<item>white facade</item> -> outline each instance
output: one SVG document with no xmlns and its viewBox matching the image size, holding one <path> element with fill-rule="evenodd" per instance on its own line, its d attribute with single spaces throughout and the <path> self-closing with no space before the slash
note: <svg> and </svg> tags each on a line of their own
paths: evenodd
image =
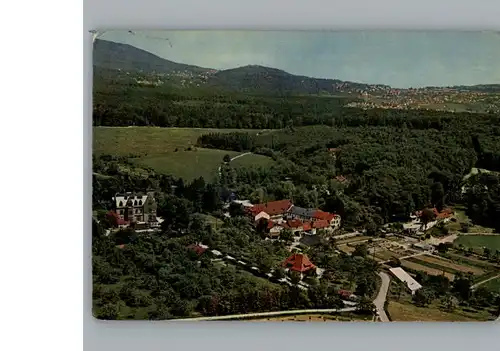
<svg viewBox="0 0 500 351">
<path fill-rule="evenodd" d="M 268 220 L 270 219 L 270 217 L 266 212 L 262 211 L 263 212 L 258 213 L 254 218 L 255 221 L 257 221 L 263 218 L 264 218 Z"/>
</svg>

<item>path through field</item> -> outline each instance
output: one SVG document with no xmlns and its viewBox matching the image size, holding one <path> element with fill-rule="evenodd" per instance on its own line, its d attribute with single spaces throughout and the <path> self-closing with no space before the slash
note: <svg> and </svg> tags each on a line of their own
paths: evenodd
<svg viewBox="0 0 500 351">
<path fill-rule="evenodd" d="M 483 284 L 495 279 L 500 278 L 500 274 L 497 275 L 492 277 L 478 283 L 473 285 L 471 288 L 472 289 L 474 289 L 481 285 L 483 285 Z"/>
</svg>

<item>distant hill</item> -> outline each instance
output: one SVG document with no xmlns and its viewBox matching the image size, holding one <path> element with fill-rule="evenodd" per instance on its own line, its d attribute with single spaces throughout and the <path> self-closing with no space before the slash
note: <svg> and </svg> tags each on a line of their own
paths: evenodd
<svg viewBox="0 0 500 351">
<path fill-rule="evenodd" d="M 299 94 L 310 94 L 331 93 L 344 91 L 346 92 L 358 89 L 374 89 L 382 86 L 371 85 L 341 81 L 336 79 L 323 79 L 294 75 L 278 69 L 254 65 L 247 66 L 220 71 L 213 75 L 208 83 L 213 85 L 220 86 L 233 90 L 248 92 L 255 91 L 272 92 L 280 94 L 292 93 Z"/>
<path fill-rule="evenodd" d="M 120 70 L 126 72 L 140 72 L 144 74 L 166 74 L 171 76 L 170 83 L 175 82 L 175 74 L 179 72 L 188 73 L 188 77 L 182 76 L 183 86 L 202 85 L 227 90 L 249 93 L 258 93 L 283 95 L 294 94 L 344 94 L 357 93 L 368 90 L 372 93 L 383 92 L 392 88 L 387 85 L 364 84 L 331 79 L 313 78 L 304 76 L 294 75 L 279 69 L 255 65 L 251 65 L 227 70 L 217 71 L 213 69 L 178 63 L 164 59 L 147 51 L 125 44 L 102 40 L 94 41 L 93 63 L 102 79 L 108 79 L 113 75 L 112 70 Z M 493 93 L 500 92 L 500 85 L 491 84 L 492 85 L 461 86 L 449 87 L 457 90 Z M 442 89 L 429 87 L 425 90 Z"/>
<path fill-rule="evenodd" d="M 127 44 L 123 44 L 99 39 L 94 42 L 93 59 L 94 66 L 101 68 L 128 71 L 141 71 L 147 73 L 170 73 L 176 71 L 205 72 L 209 70 L 205 68 L 173 62 L 162 58 L 146 51 Z"/>
</svg>

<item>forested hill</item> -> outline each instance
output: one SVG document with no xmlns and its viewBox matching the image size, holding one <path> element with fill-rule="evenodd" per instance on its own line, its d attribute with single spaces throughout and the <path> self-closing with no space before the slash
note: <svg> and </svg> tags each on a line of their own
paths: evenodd
<svg viewBox="0 0 500 351">
<path fill-rule="evenodd" d="M 93 57 L 93 66 L 101 68 L 128 71 L 140 71 L 148 73 L 154 72 L 159 73 L 168 73 L 176 71 L 206 72 L 210 69 L 178 63 L 167 60 L 148 52 L 127 44 L 123 44 L 104 40 L 97 40 L 94 42 Z"/>
<path fill-rule="evenodd" d="M 373 90 L 390 88 L 386 86 L 347 82 L 335 79 L 323 79 L 294 75 L 278 69 L 254 65 L 250 65 L 221 71 L 173 62 L 132 46 L 103 40 L 97 40 L 94 44 L 94 67 L 132 72 L 140 72 L 146 74 L 166 74 L 170 75 L 181 74 L 183 79 L 210 87 L 215 87 L 226 90 L 241 92 L 253 92 L 276 95 L 294 95 L 348 92 L 356 89 L 361 90 L 369 89 Z M 200 76 L 204 76 L 200 82 Z M 97 75 L 96 79 L 101 78 Z"/>
<path fill-rule="evenodd" d="M 247 66 L 220 71 L 213 75 L 207 84 L 224 87 L 230 90 L 248 92 L 256 91 L 276 93 L 280 95 L 293 94 L 314 94 L 348 92 L 357 89 L 359 90 L 381 88 L 389 88 L 386 86 L 375 86 L 358 83 L 346 82 L 335 79 L 325 79 L 294 75 L 278 69 L 255 65 L 249 65 Z"/>
</svg>

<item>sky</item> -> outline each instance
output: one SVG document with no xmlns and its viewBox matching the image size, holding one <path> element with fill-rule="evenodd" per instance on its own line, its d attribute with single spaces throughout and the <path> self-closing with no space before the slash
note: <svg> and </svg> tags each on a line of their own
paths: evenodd
<svg viewBox="0 0 500 351">
<path fill-rule="evenodd" d="M 222 70 L 248 65 L 260 65 L 281 69 L 289 73 L 319 78 L 327 78 L 373 84 L 386 84 L 396 88 L 486 84 L 500 84 L 500 33 L 490 32 L 428 32 L 360 31 L 335 32 L 329 31 L 134 31 L 134 35 L 124 29 L 123 31 L 107 31 L 98 38 L 102 39 L 129 44 L 175 62 Z"/>
</svg>

